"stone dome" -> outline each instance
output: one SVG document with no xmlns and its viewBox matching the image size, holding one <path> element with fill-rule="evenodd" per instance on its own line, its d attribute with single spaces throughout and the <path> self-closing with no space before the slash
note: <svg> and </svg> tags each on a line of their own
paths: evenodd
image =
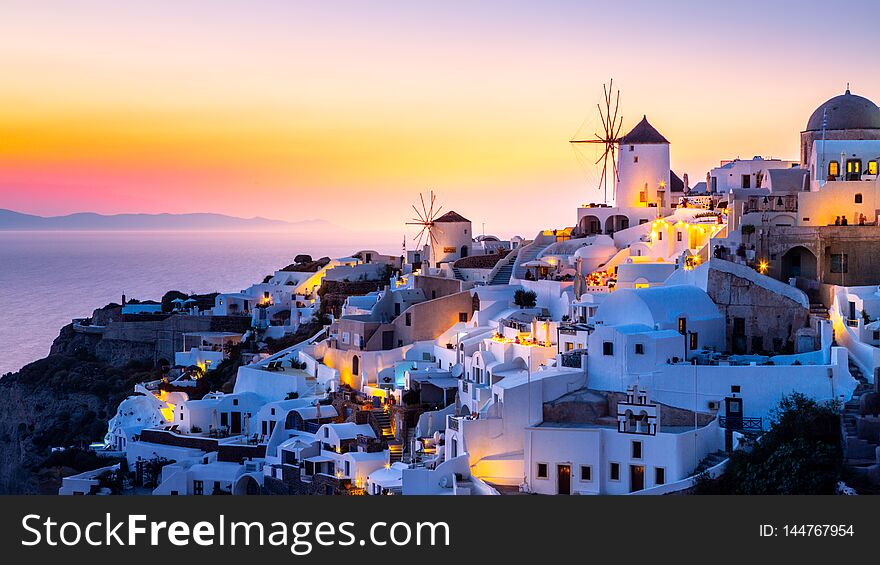
<svg viewBox="0 0 880 565">
<path fill-rule="evenodd" d="M 847 89 L 844 94 L 831 98 L 816 109 L 809 118 L 805 131 L 821 131 L 823 127 L 823 113 L 826 118 L 826 130 L 873 129 L 880 129 L 880 108 L 869 99 L 853 94 Z"/>
</svg>

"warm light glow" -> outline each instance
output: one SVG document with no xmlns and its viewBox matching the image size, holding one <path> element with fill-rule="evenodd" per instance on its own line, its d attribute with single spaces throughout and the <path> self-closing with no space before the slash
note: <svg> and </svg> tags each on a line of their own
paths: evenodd
<svg viewBox="0 0 880 565">
<path fill-rule="evenodd" d="M 762 274 L 766 274 L 769 268 L 769 263 L 765 260 L 761 260 L 758 266 L 758 272 Z"/>
</svg>

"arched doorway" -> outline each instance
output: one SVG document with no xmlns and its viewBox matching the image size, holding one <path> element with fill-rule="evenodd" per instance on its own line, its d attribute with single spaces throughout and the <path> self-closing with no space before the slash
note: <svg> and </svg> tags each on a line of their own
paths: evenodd
<svg viewBox="0 0 880 565">
<path fill-rule="evenodd" d="M 465 245 L 460 248 L 460 256 L 461 258 L 468 257 L 468 251 L 469 253 L 468 247 L 469 246 Z"/>
<path fill-rule="evenodd" d="M 781 279 L 785 281 L 791 278 L 803 278 L 813 280 L 817 280 L 817 257 L 810 251 L 802 246 L 796 246 L 786 252 L 781 259 Z"/>
<path fill-rule="evenodd" d="M 594 215 L 588 215 L 580 219 L 579 228 L 582 235 L 586 236 L 602 234 L 602 228 L 600 219 Z"/>
<path fill-rule="evenodd" d="M 629 228 L 629 220 L 627 216 L 621 215 L 612 215 L 607 218 L 605 222 L 605 234 L 610 235 L 614 233 Z"/>
<path fill-rule="evenodd" d="M 251 496 L 261 494 L 261 485 L 251 475 L 243 475 L 235 482 L 232 490 L 232 494 L 238 496 L 246 495 Z"/>
<path fill-rule="evenodd" d="M 359 358 L 356 354 L 352 358 L 352 374 L 355 376 L 359 376 L 360 371 L 359 362 Z"/>
</svg>

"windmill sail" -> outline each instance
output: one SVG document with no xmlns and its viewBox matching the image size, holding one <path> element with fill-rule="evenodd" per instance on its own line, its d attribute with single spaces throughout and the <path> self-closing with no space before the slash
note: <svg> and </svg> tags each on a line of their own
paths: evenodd
<svg viewBox="0 0 880 565">
<path fill-rule="evenodd" d="M 620 94 L 619 90 L 613 92 L 613 78 L 608 85 L 603 85 L 604 98 L 602 103 L 597 104 L 598 114 L 601 124 L 600 132 L 594 133 L 592 137 L 571 139 L 570 143 L 574 146 L 584 144 L 597 145 L 601 153 L 592 165 L 600 167 L 601 172 L 599 176 L 598 187 L 603 192 L 605 204 L 608 204 L 608 184 L 611 182 L 612 198 L 615 197 L 616 184 L 619 179 L 617 158 L 618 144 L 623 121 L 623 117 L 618 115 Z"/>
</svg>

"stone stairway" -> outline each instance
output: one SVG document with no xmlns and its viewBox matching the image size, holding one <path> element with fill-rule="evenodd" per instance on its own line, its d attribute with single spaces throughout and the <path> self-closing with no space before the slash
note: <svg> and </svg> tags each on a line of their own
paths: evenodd
<svg viewBox="0 0 880 565">
<path fill-rule="evenodd" d="M 403 451 L 403 447 L 402 443 L 398 440 L 394 440 L 388 443 L 389 451 L 389 463 L 391 464 L 402 461 Z"/>
<path fill-rule="evenodd" d="M 728 457 L 726 453 L 720 450 L 709 454 L 699 463 L 693 474 L 697 475 L 717 465 L 723 461 Z"/>
<path fill-rule="evenodd" d="M 488 283 L 488 285 L 504 285 L 509 284 L 510 279 L 513 272 L 513 263 L 514 258 L 506 261 L 498 270 L 493 277 Z"/>
<path fill-rule="evenodd" d="M 854 467 L 867 467 L 877 464 L 877 443 L 860 438 L 858 434 L 858 422 L 861 395 L 874 390 L 873 385 L 869 383 L 858 366 L 850 360 L 849 365 L 850 374 L 859 382 L 851 399 L 843 405 L 843 423 L 846 440 L 846 451 L 844 455 L 847 465 Z"/>
<path fill-rule="evenodd" d="M 543 243 L 534 242 L 520 250 L 518 254 L 515 267 L 513 270 L 513 276 L 518 279 L 524 279 L 526 274 L 527 268 L 522 266 L 523 264 L 536 259 L 541 252 L 549 246 L 553 242 Z"/>
<path fill-rule="evenodd" d="M 381 439 L 388 441 L 395 439 L 395 438 L 389 414 L 382 409 L 371 409 L 371 414 L 375 431 L 380 435 Z"/>
<path fill-rule="evenodd" d="M 823 319 L 829 319 L 829 315 L 828 310 L 823 304 L 819 303 L 815 303 L 811 302 L 809 310 L 811 316 Z"/>
<path fill-rule="evenodd" d="M 460 269 L 456 267 L 452 267 L 452 270 L 455 278 L 459 280 L 464 280 L 464 278 L 462 274 Z"/>
</svg>

